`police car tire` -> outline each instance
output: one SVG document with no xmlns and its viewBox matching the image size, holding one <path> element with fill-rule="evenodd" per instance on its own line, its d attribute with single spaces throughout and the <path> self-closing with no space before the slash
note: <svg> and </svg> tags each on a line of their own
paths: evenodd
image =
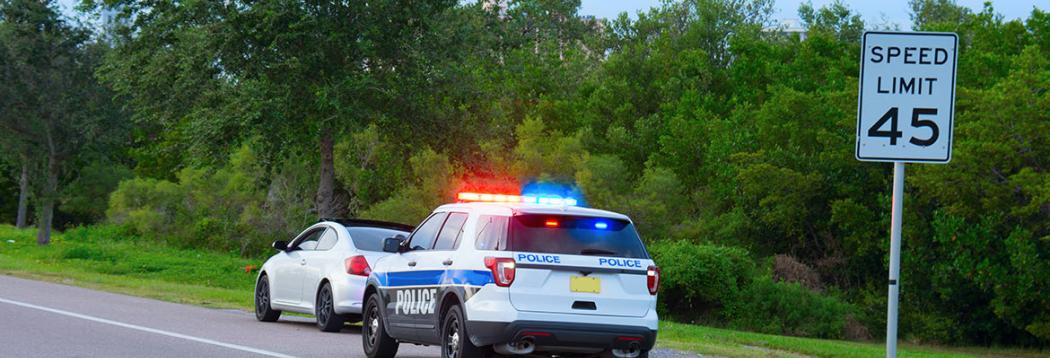
<svg viewBox="0 0 1050 358">
<path fill-rule="evenodd" d="M 394 358 L 399 348 L 399 342 L 389 336 L 385 329 L 382 316 L 384 314 L 380 304 L 378 294 L 374 294 L 368 297 L 362 316 L 362 346 L 367 357 L 372 358 Z M 373 319 L 376 319 L 375 332 L 369 332 L 368 326 Z M 369 342 L 370 338 L 370 333 L 376 336 L 374 345 Z M 371 316 L 374 309 L 376 317 Z"/>
<path fill-rule="evenodd" d="M 271 293 L 267 274 L 263 274 L 257 282 L 255 296 L 255 311 L 257 320 L 265 322 L 274 322 L 278 320 L 281 315 L 281 311 L 272 309 L 271 304 Z"/>
<path fill-rule="evenodd" d="M 476 346 L 471 342 L 462 310 L 458 305 L 451 307 L 444 316 L 441 327 L 441 331 L 442 343 L 441 347 L 442 351 L 442 358 L 484 358 L 489 356 L 487 349 Z M 458 353 L 454 356 L 450 356 L 448 346 L 453 327 L 458 330 L 459 341 L 458 342 Z"/>
<path fill-rule="evenodd" d="M 315 304 L 315 315 L 318 328 L 324 332 L 339 332 L 343 327 L 345 322 L 345 318 L 334 311 L 334 299 L 330 284 L 326 282 L 318 292 Z"/>
</svg>

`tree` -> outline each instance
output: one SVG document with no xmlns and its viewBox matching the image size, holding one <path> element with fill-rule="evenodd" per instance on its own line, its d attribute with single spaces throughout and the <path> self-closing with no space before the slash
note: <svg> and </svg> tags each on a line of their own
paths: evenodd
<svg viewBox="0 0 1050 358">
<path fill-rule="evenodd" d="M 937 23 L 960 24 L 964 22 L 971 13 L 970 9 L 966 7 L 958 5 L 955 0 L 909 0 L 909 5 L 911 9 L 910 17 L 913 23 L 912 28 L 916 30 L 927 30 L 929 25 Z"/>
<path fill-rule="evenodd" d="M 93 74 L 98 58 L 98 48 L 89 42 L 89 32 L 61 18 L 54 3 L 47 1 L 19 0 L 5 0 L 0 3 L 0 46 L 4 58 L 0 81 L 6 89 L 8 101 L 0 112 L 0 126 L 10 137 L 5 140 L 9 147 L 19 148 L 23 161 L 23 170 L 27 183 L 36 191 L 38 232 L 37 242 L 42 245 L 49 243 L 56 203 L 59 198 L 61 176 L 69 170 L 70 161 L 92 142 L 112 127 L 104 113 L 109 99 L 96 83 Z"/>
<path fill-rule="evenodd" d="M 261 137 L 268 155 L 275 156 L 298 152 L 314 152 L 318 159 L 318 180 L 315 204 L 318 217 L 345 217 L 350 199 L 333 171 L 335 136 L 380 118 L 398 94 L 388 90 L 394 81 L 427 72 L 412 51 L 423 45 L 432 18 L 453 4 L 451 0 L 342 2 L 280 0 L 260 2 L 248 1 L 176 3 L 156 0 L 109 1 L 107 6 L 119 6 L 128 20 L 120 31 L 118 51 L 108 59 L 103 75 L 122 95 L 129 98 L 138 119 L 149 131 L 182 148 L 205 147 L 204 160 L 223 158 L 220 154 L 251 135 Z M 195 158 L 177 158 L 170 161 L 193 164 Z"/>
</svg>

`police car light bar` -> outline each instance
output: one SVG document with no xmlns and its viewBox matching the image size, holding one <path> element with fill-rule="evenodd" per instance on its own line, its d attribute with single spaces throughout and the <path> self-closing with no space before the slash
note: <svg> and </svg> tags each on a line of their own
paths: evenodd
<svg viewBox="0 0 1050 358">
<path fill-rule="evenodd" d="M 518 195 L 480 193 L 466 192 L 462 192 L 457 194 L 457 199 L 462 202 L 486 202 L 509 203 L 519 203 L 549 205 L 570 206 L 576 206 L 579 202 L 575 199 L 550 196 Z"/>
</svg>

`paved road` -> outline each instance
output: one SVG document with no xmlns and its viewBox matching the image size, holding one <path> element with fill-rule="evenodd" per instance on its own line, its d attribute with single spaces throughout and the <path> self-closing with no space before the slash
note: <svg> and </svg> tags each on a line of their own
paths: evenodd
<svg viewBox="0 0 1050 358">
<path fill-rule="evenodd" d="M 264 323 L 256 321 L 252 313 L 234 310 L 220 310 L 177 304 L 50 283 L 22 279 L 0 275 L 0 357 L 363 357 L 359 329 L 350 326 L 339 333 L 325 333 L 318 331 L 312 319 L 297 317 L 283 317 L 278 323 Z M 440 356 L 438 348 L 402 345 L 398 357 L 430 358 Z"/>
<path fill-rule="evenodd" d="M 0 275 L 0 357 L 280 357 L 363 357 L 359 327 L 349 326 L 339 333 L 324 333 L 317 330 L 313 318 L 283 317 L 276 323 L 257 322 L 252 313 L 236 310 L 219 310 L 110 293 L 58 284 L 35 281 Z M 399 351 L 398 358 L 430 358 L 441 356 L 437 348 L 404 344 Z M 695 354 L 662 349 L 652 351 L 651 357 L 658 358 L 702 357 Z"/>
</svg>

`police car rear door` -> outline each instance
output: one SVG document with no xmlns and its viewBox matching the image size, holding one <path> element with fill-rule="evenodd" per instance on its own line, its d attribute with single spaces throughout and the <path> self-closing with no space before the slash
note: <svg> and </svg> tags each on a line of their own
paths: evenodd
<svg viewBox="0 0 1050 358">
<path fill-rule="evenodd" d="M 511 216 L 508 249 L 514 252 L 513 257 L 516 263 L 515 279 L 510 288 L 511 303 L 517 310 L 535 312 L 592 315 L 641 317 L 646 315 L 655 301 L 648 290 L 647 269 L 652 263 L 631 222 L 626 219 L 548 214 L 522 214 Z"/>
</svg>

